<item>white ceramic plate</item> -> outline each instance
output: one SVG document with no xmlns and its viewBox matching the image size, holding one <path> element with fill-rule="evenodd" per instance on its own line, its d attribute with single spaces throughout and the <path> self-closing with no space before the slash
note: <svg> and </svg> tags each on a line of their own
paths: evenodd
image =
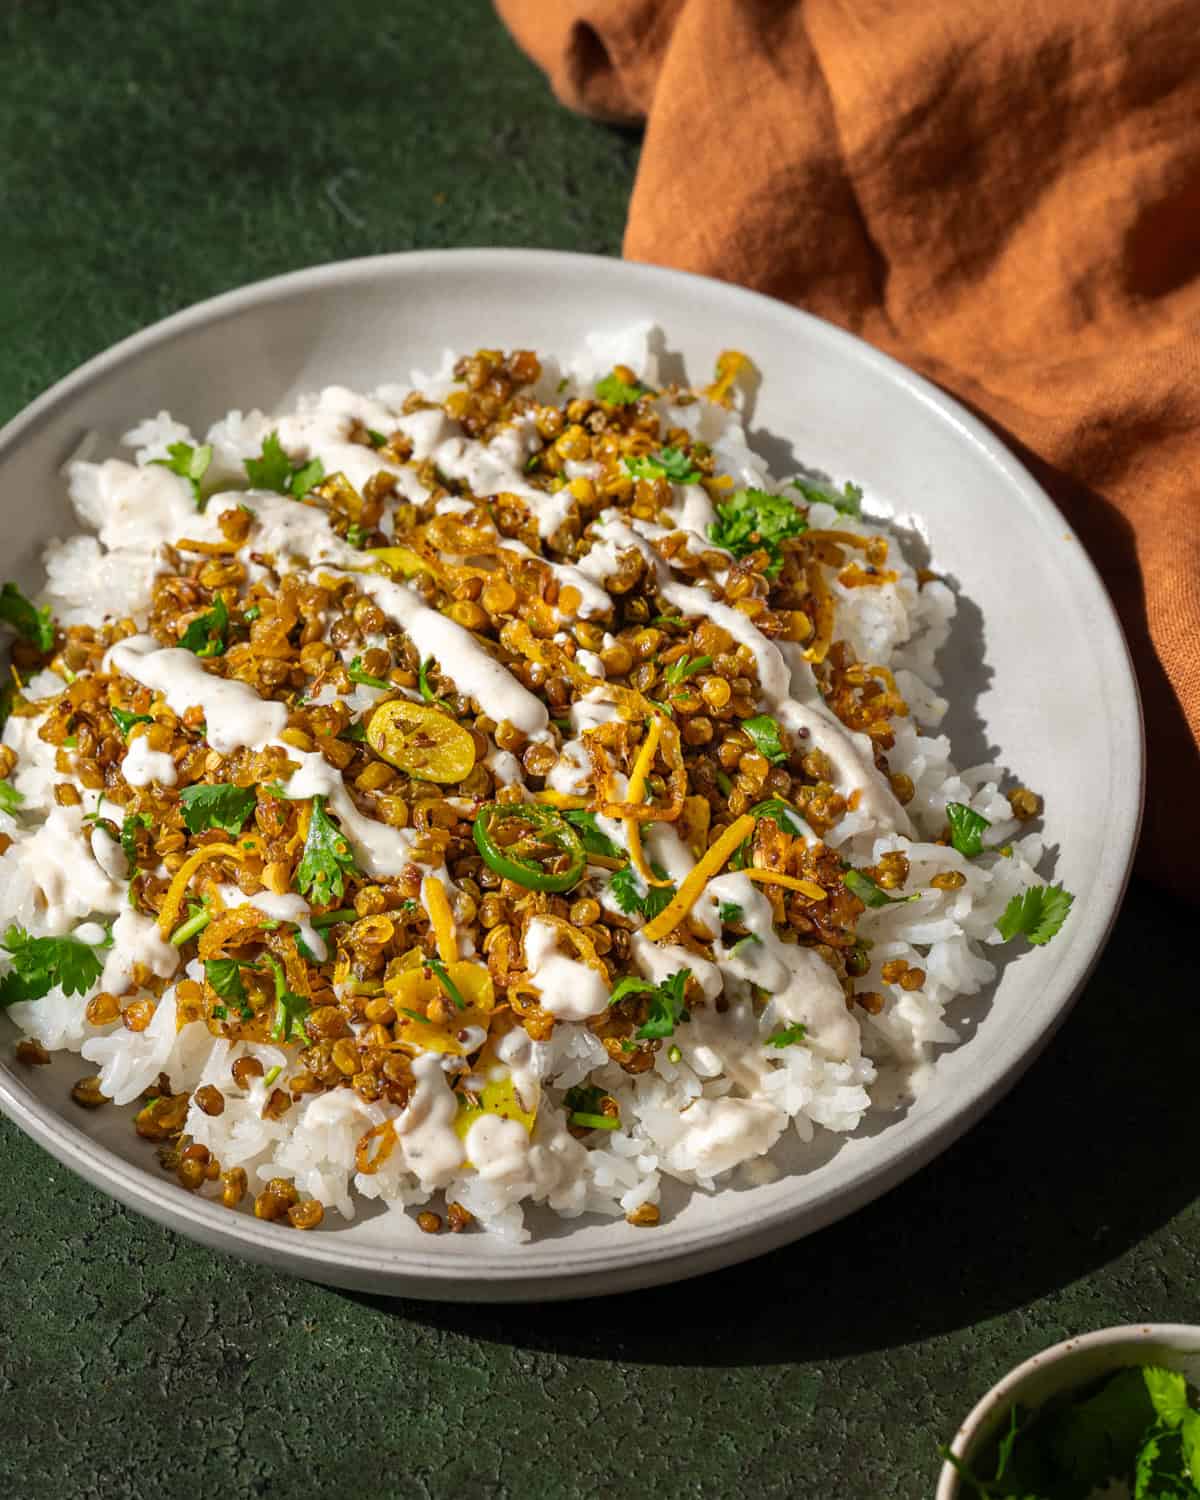
<svg viewBox="0 0 1200 1500">
<path fill-rule="evenodd" d="M 840 1218 L 902 1180 L 954 1140 L 1015 1081 L 1060 1023 L 1101 950 L 1125 886 L 1139 823 L 1143 779 L 1140 707 L 1125 645 L 1104 588 L 1061 515 L 1007 450 L 966 412 L 923 380 L 849 335 L 778 302 L 711 280 L 614 260 L 531 251 L 474 250 L 389 256 L 322 267 L 268 281 L 188 309 L 121 343 L 55 386 L 0 433 L 0 480 L 9 575 L 36 585 L 43 541 L 76 531 L 58 469 L 89 429 L 117 437 L 143 416 L 166 408 L 198 430 L 231 408 L 284 406 L 302 392 L 335 382 L 364 390 L 434 364 L 444 349 L 523 346 L 570 353 L 587 333 L 653 319 L 692 378 L 705 379 L 720 349 L 747 350 L 763 374 L 751 425 L 777 473 L 797 460 L 864 485 L 870 502 L 922 517 L 936 566 L 958 583 L 964 604 L 946 662 L 958 765 L 998 758 L 1045 797 L 1047 839 L 1059 849 L 1053 872 L 1078 898 L 1059 938 L 1007 965 L 996 989 L 957 1010 L 971 1035 L 938 1062 L 935 1081 L 903 1116 L 888 1116 L 852 1138 L 828 1137 L 807 1150 L 794 1141 L 793 1170 L 771 1184 L 692 1197 L 653 1231 L 610 1221 L 540 1221 L 534 1242 L 511 1249 L 482 1234 L 426 1238 L 404 1214 L 366 1210 L 352 1224 L 301 1235 L 191 1196 L 164 1175 L 122 1111 L 80 1112 L 68 1099 L 69 1084 L 86 1069 L 71 1055 L 31 1071 L 11 1063 L 11 1023 L 0 1019 L 0 1108 L 61 1161 L 122 1202 L 207 1244 L 334 1284 L 406 1296 L 495 1301 L 601 1294 L 695 1274 L 766 1251 Z"/>
</svg>

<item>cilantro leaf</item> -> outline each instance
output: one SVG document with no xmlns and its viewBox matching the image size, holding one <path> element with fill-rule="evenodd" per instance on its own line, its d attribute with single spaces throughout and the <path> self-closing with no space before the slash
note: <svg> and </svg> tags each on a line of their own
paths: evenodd
<svg viewBox="0 0 1200 1500">
<path fill-rule="evenodd" d="M 373 429 L 367 428 L 366 433 L 371 446 L 376 449 L 383 448 L 387 443 L 388 439 L 384 434 Z"/>
<path fill-rule="evenodd" d="M 271 1032 L 272 1041 L 285 1043 L 294 1039 L 307 1046 L 312 1044 L 305 1027 L 305 1023 L 311 1011 L 308 1001 L 288 989 L 286 975 L 281 962 L 272 955 L 266 955 L 266 959 L 273 972 L 276 996 L 276 1010 Z"/>
<path fill-rule="evenodd" d="M 635 1034 L 639 1040 L 660 1039 L 673 1035 L 676 1025 L 690 1020 L 684 997 L 687 981 L 691 973 L 690 969 L 684 968 L 677 971 L 656 986 L 647 1018 Z"/>
<path fill-rule="evenodd" d="M 1155 1415 L 1140 1368 L 1131 1368 L 1118 1372 L 1088 1399 L 1072 1403 L 1051 1420 L 1045 1433 L 1045 1443 L 1057 1465 L 1079 1485 L 1084 1493 L 1128 1469 Z"/>
<path fill-rule="evenodd" d="M 805 825 L 797 811 L 780 798 L 768 798 L 748 810 L 757 822 L 765 819 L 774 823 L 782 832 L 795 836 L 804 836 Z M 750 857 L 752 840 L 751 835 L 736 850 L 730 861 L 731 868 L 735 870 L 744 869 Z M 720 788 L 727 797 L 732 788 L 731 783 L 728 788 Z"/>
<path fill-rule="evenodd" d="M 228 609 L 222 596 L 218 593 L 214 598 L 212 609 L 198 616 L 190 622 L 178 643 L 179 647 L 191 651 L 202 659 L 223 655 L 227 646 L 225 638 L 229 623 Z"/>
<path fill-rule="evenodd" d="M 1172 1429 L 1180 1426 L 1189 1410 L 1186 1378 L 1180 1373 L 1156 1366 L 1143 1366 L 1141 1373 L 1151 1404 L 1158 1418 L 1163 1424 Z"/>
<path fill-rule="evenodd" d="M 798 1044 L 802 1041 L 806 1034 L 806 1026 L 802 1024 L 794 1024 L 778 1030 L 765 1040 L 764 1045 L 776 1048 L 781 1050 L 788 1046 Z"/>
<path fill-rule="evenodd" d="M 779 765 L 788 759 L 787 754 L 781 742 L 779 725 L 774 718 L 765 713 L 743 721 L 742 728 L 751 738 L 758 752 L 764 756 L 771 765 Z"/>
<path fill-rule="evenodd" d="M 33 642 L 43 654 L 53 649 L 55 638 L 55 627 L 49 608 L 37 608 L 23 594 L 17 585 L 11 581 L 5 583 L 0 591 L 0 619 L 11 626 L 20 636 Z"/>
<path fill-rule="evenodd" d="M 244 466 L 252 487 L 291 495 L 299 501 L 324 478 L 325 473 L 321 459 L 313 459 L 295 469 L 283 448 L 276 429 L 266 436 L 259 458 L 244 460 Z"/>
<path fill-rule="evenodd" d="M 336 738 L 352 742 L 365 742 L 366 738 L 365 726 L 361 720 L 354 720 Z"/>
<path fill-rule="evenodd" d="M 362 548 L 371 535 L 371 529 L 356 522 L 348 526 L 346 532 L 346 541 L 351 547 Z"/>
<path fill-rule="evenodd" d="M 783 567 L 782 540 L 800 535 L 808 529 L 808 522 L 789 498 L 753 488 L 736 491 L 731 498 L 716 507 L 718 519 L 708 527 L 709 539 L 739 558 L 760 550 L 768 554 L 767 576 L 775 578 Z"/>
<path fill-rule="evenodd" d="M 744 920 L 744 910 L 742 906 L 734 902 L 721 901 L 718 906 L 718 913 L 720 921 L 725 925 L 738 925 Z"/>
<path fill-rule="evenodd" d="M 0 780 L 0 811 L 11 814 L 15 812 L 24 801 L 24 796 L 10 783 L 6 780 Z"/>
<path fill-rule="evenodd" d="M 626 865 L 623 869 L 616 872 L 609 881 L 608 887 L 620 909 L 628 915 L 640 913 L 648 923 L 663 911 L 675 894 L 675 885 L 659 886 L 647 886 L 643 893 L 640 877 L 631 865 Z M 658 879 L 665 879 L 665 871 L 658 865 L 652 863 L 651 868 Z"/>
<path fill-rule="evenodd" d="M 190 832 L 197 833 L 209 828 L 220 828 L 232 835 L 238 835 L 257 803 L 255 787 L 239 787 L 227 784 L 199 783 L 184 789 L 179 795 L 186 825 Z"/>
<path fill-rule="evenodd" d="M 863 491 L 861 487 L 848 481 L 841 491 L 814 481 L 796 478 L 790 481 L 790 485 L 800 491 L 804 498 L 809 504 L 824 503 L 832 505 L 841 513 L 856 516 L 860 516 Z"/>
<path fill-rule="evenodd" d="M 25 929 L 11 924 L 0 945 L 10 956 L 12 969 L 0 982 L 0 1009 L 17 1002 L 40 999 L 57 986 L 67 995 L 84 994 L 97 983 L 104 968 L 103 950 L 112 944 L 111 933 L 104 944 L 92 945 L 70 937 L 31 937 Z"/>
<path fill-rule="evenodd" d="M 1198 1491 L 1184 1474 L 1184 1460 L 1179 1433 L 1156 1428 L 1147 1438 L 1137 1456 L 1133 1490 L 1134 1500 L 1192 1500 Z"/>
<path fill-rule="evenodd" d="M 704 655 L 692 658 L 685 654 L 666 668 L 663 677 L 664 684 L 668 687 L 678 687 L 690 677 L 712 664 L 712 655 Z"/>
<path fill-rule="evenodd" d="M 135 713 L 110 705 L 109 711 L 113 719 L 123 736 L 127 739 L 132 728 L 139 723 L 153 724 L 154 720 L 151 715 Z"/>
<path fill-rule="evenodd" d="M 1073 894 L 1065 891 L 1060 884 L 1031 887 L 1012 898 L 996 925 L 1003 941 L 1008 941 L 1019 934 L 1024 934 L 1031 945 L 1040 946 L 1050 941 L 1058 932 L 1066 919 L 1074 900 Z"/>
<path fill-rule="evenodd" d="M 241 975 L 241 965 L 237 960 L 220 958 L 206 960 L 204 966 L 206 980 L 219 997 L 243 1008 L 248 1005 L 248 996 Z"/>
<path fill-rule="evenodd" d="M 946 813 L 951 832 L 952 847 L 967 858 L 978 856 L 983 850 L 982 833 L 991 826 L 990 821 L 964 804 L 949 801 L 946 806 Z"/>
<path fill-rule="evenodd" d="M 244 466 L 249 480 L 255 488 L 287 493 L 291 472 L 291 463 L 281 444 L 276 430 L 271 432 L 264 440 L 260 456 L 255 459 L 245 459 Z"/>
<path fill-rule="evenodd" d="M 607 1096 L 604 1090 L 596 1086 L 576 1085 L 567 1090 L 563 1100 L 563 1107 L 570 1112 L 580 1112 L 588 1114 L 600 1114 L 603 1101 Z"/>
<path fill-rule="evenodd" d="M 384 690 L 390 689 L 393 685 L 385 680 L 365 672 L 361 665 L 361 656 L 355 655 L 347 667 L 347 674 L 352 682 Z"/>
<path fill-rule="evenodd" d="M 120 843 L 131 870 L 137 867 L 137 859 L 136 832 L 139 827 L 150 828 L 154 825 L 149 814 L 143 813 L 130 813 L 125 816 L 120 831 Z"/>
<path fill-rule="evenodd" d="M 596 814 L 580 810 L 568 810 L 563 813 L 564 819 L 579 833 L 585 852 L 609 858 L 620 859 L 624 858 L 624 851 L 611 839 L 598 829 Z"/>
<path fill-rule="evenodd" d="M 627 975 L 620 979 L 611 992 L 609 1002 L 610 1007 L 618 1003 L 631 994 L 644 992 L 653 993 L 656 987 L 652 982 L 633 975 Z"/>
<path fill-rule="evenodd" d="M 418 687 L 422 697 L 426 703 L 442 706 L 444 705 L 434 692 L 428 680 L 428 672 L 433 663 L 434 659 L 431 655 L 422 659 L 419 665 L 418 676 Z"/>
<path fill-rule="evenodd" d="M 874 879 L 862 871 L 848 868 L 843 873 L 843 881 L 846 888 L 869 908 L 880 908 L 890 904 L 900 904 L 918 899 L 920 891 L 900 896 L 889 896 Z"/>
<path fill-rule="evenodd" d="M 301 860 L 296 872 L 297 888 L 314 903 L 323 906 L 340 900 L 344 897 L 346 876 L 359 873 L 350 844 L 340 829 L 325 813 L 326 796 L 317 794 L 313 797 L 307 837 Z"/>
<path fill-rule="evenodd" d="M 194 447 L 181 441 L 167 445 L 168 458 L 151 460 L 153 464 L 165 467 L 189 483 L 198 509 L 203 511 L 205 503 L 201 496 L 201 483 L 212 461 L 213 449 L 209 443 Z"/>
<path fill-rule="evenodd" d="M 673 483 L 688 484 L 697 482 L 700 478 L 700 471 L 694 468 L 688 456 L 675 447 L 666 447 L 654 456 L 626 457 L 623 462 L 630 475 L 635 478 L 656 479 L 665 478 Z"/>
<path fill-rule="evenodd" d="M 627 405 L 634 404 L 647 392 L 647 388 L 637 382 L 631 384 L 621 381 L 613 371 L 595 384 L 595 397 L 608 405 Z"/>
</svg>

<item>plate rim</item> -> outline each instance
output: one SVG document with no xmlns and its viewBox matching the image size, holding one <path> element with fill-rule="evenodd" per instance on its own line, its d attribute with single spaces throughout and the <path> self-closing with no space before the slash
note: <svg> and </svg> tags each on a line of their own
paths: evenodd
<svg viewBox="0 0 1200 1500">
<path fill-rule="evenodd" d="M 487 1264 L 439 1243 L 437 1254 L 402 1245 L 386 1250 L 339 1244 L 337 1235 L 300 1236 L 191 1195 L 163 1192 L 172 1185 L 117 1154 L 44 1105 L 7 1065 L 0 1066 L 0 1110 L 60 1162 L 123 1204 L 206 1245 L 331 1284 L 426 1300 L 497 1301 L 543 1300 L 609 1294 L 697 1275 L 776 1249 L 846 1216 L 907 1179 L 962 1135 L 1007 1092 L 1038 1057 L 1069 1013 L 1104 951 L 1132 872 L 1145 798 L 1145 739 L 1142 703 L 1129 648 L 1107 588 L 1082 544 L 1076 544 L 1067 563 L 1086 598 L 1094 630 L 1102 628 L 1112 690 L 1128 711 L 1120 721 L 1125 743 L 1113 746 L 1117 762 L 1137 775 L 1113 842 L 1108 888 L 1097 893 L 1061 979 L 1063 999 L 1033 1033 L 1021 1053 L 999 1067 L 980 1089 L 942 1114 L 898 1131 L 916 1138 L 870 1159 L 802 1205 L 779 1202 L 746 1223 L 685 1228 L 659 1238 L 612 1221 L 626 1243 L 578 1249 L 557 1238 L 511 1246 L 493 1240 Z M 1000 438 L 953 397 L 896 359 L 824 319 L 761 293 L 694 273 L 602 256 L 544 249 L 476 247 L 398 252 L 323 263 L 246 284 L 183 308 L 123 338 L 62 377 L 0 428 L 0 459 L 34 431 L 57 407 L 135 358 L 186 331 L 289 296 L 382 277 L 422 277 L 454 263 L 496 272 L 537 270 L 687 289 L 735 310 L 752 306 L 777 320 L 792 320 L 807 336 L 898 385 L 976 449 L 1033 511 L 1073 532 L 1055 503 Z"/>
</svg>

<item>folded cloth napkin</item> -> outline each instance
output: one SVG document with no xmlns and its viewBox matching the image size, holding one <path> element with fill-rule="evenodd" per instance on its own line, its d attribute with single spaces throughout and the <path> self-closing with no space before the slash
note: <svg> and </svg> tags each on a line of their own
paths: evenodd
<svg viewBox="0 0 1200 1500">
<path fill-rule="evenodd" d="M 1140 866 L 1148 876 L 1193 897 L 1200 830 L 1200 134 L 1200 15 L 1193 0 L 960 0 L 946 7 L 913 0 L 497 0 L 504 19 L 567 105 L 613 122 L 647 122 L 624 254 L 753 286 L 840 324 L 923 372 L 976 410 L 1021 456 L 1062 507 L 1102 572 L 1123 621 L 1139 672 L 1149 739 L 1149 795 Z"/>
</svg>

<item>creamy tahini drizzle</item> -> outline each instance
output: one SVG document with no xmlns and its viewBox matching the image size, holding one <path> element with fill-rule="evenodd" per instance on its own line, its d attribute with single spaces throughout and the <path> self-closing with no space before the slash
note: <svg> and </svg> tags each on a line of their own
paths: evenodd
<svg viewBox="0 0 1200 1500">
<path fill-rule="evenodd" d="M 535 917 L 528 925 L 524 942 L 524 951 L 529 977 L 538 984 L 543 1009 L 562 1020 L 581 1021 L 603 1013 L 609 1004 L 610 991 L 601 973 L 587 965 L 560 952 L 558 932 L 553 924 Z"/>
</svg>

